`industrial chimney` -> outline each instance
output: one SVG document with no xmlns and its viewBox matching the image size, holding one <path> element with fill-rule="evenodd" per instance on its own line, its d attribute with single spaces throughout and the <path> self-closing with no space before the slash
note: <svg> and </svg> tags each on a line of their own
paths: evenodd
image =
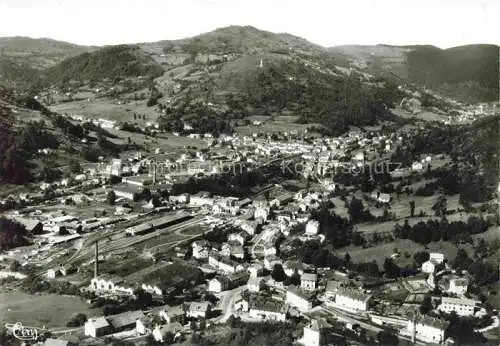
<svg viewBox="0 0 500 346">
<path fill-rule="evenodd" d="M 153 185 L 156 185 L 157 175 L 157 162 L 155 158 L 153 165 Z"/>
<path fill-rule="evenodd" d="M 411 339 L 412 344 L 415 344 L 416 340 L 416 325 L 417 317 L 416 313 L 413 317 L 412 324 L 413 325 Z"/>
<path fill-rule="evenodd" d="M 95 252 L 94 269 L 94 277 L 97 278 L 98 276 L 98 241 L 96 241 L 95 244 Z"/>
</svg>

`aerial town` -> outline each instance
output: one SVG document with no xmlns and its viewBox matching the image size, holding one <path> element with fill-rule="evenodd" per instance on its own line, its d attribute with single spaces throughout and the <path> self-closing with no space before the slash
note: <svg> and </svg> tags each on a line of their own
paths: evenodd
<svg viewBox="0 0 500 346">
<path fill-rule="evenodd" d="M 7 218 L 19 222 L 35 237 L 32 245 L 6 251 L 2 256 L 4 285 L 80 296 L 91 308 L 102 307 L 101 313 L 90 315 L 78 314 L 54 335 L 76 335 L 87 344 L 100 340 L 116 339 L 137 342 L 173 343 L 205 333 L 214 333 L 225 325 L 257 322 L 294 323 L 304 325 L 295 342 L 308 346 L 348 339 L 360 342 L 385 338 L 424 345 L 450 342 L 449 321 L 441 316 L 450 313 L 473 318 L 482 325 L 473 332 L 481 333 L 498 328 L 498 318 L 474 277 L 463 268 L 460 249 L 454 257 L 431 248 L 384 248 L 378 259 L 361 250 L 402 238 L 402 227 L 412 232 L 421 220 L 432 220 L 431 208 L 425 209 L 425 198 L 409 204 L 407 187 L 400 186 L 408 179 L 418 181 L 448 165 L 450 160 L 444 155 L 423 155 L 406 165 L 391 160 L 392 155 L 416 134 L 401 130 L 388 134 L 356 131 L 340 137 L 309 137 L 307 133 L 285 132 L 271 136 L 256 132 L 249 136 L 222 135 L 216 140 L 208 134 L 196 135 L 206 142 L 206 149 L 165 152 L 158 147 L 152 152 L 137 152 L 127 157 L 105 160 L 52 183 L 40 182 L 39 191 L 9 196 L 1 202 Z M 221 196 L 207 191 L 192 192 L 203 179 L 239 177 L 240 187 L 246 186 L 244 180 L 257 179 L 253 172 L 275 175 L 269 184 L 253 191 L 229 193 L 231 187 L 221 188 Z M 478 217 L 475 221 L 482 232 L 491 226 Z M 448 214 L 459 218 L 464 212 L 451 210 Z M 352 188 L 359 183 L 341 179 L 360 179 L 361 189 Z M 364 183 L 382 188 L 363 188 Z M 397 187 L 388 188 L 391 182 L 399 182 Z M 9 210 L 9 205 L 24 205 Z"/>
<path fill-rule="evenodd" d="M 498 345 L 500 341 L 500 177 L 500 108 L 498 84 L 498 45 L 477 44 L 446 48 L 429 45 L 383 44 L 321 46 L 291 34 L 233 25 L 198 34 L 194 27 L 184 36 L 152 35 L 172 39 L 150 42 L 144 36 L 92 45 L 8 35 L 0 17 L 0 346 L 73 346 L 228 345 L 232 346 L 411 345 Z M 126 29 L 117 21 L 125 11 L 137 10 L 133 18 L 167 13 L 165 20 L 188 17 L 172 3 L 172 12 L 157 4 L 144 9 L 113 6 L 105 25 L 117 33 Z M 75 21 L 87 12 L 63 0 L 49 13 L 67 13 Z M 206 11 L 200 18 L 210 18 L 210 8 L 224 1 L 201 1 Z M 0 16 L 17 7 L 0 3 Z M 26 5 L 33 21 L 40 16 Z M 69 30 L 76 24 L 64 21 Z"/>
</svg>

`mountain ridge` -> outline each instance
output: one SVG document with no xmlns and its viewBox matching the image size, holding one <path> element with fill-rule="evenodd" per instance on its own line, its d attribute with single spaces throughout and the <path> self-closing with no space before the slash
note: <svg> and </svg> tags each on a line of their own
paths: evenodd
<svg viewBox="0 0 500 346">
<path fill-rule="evenodd" d="M 57 73 L 66 79 L 77 78 L 78 71 L 84 70 L 87 63 L 91 64 L 96 55 L 105 60 L 107 52 L 113 52 L 113 47 L 124 47 L 131 52 L 137 46 L 141 52 L 137 64 L 137 70 L 149 70 L 142 65 L 156 65 L 153 77 L 158 77 L 161 66 L 164 71 L 171 71 L 174 67 L 187 66 L 193 63 L 216 63 L 219 61 L 235 59 L 239 56 L 257 56 L 272 55 L 295 59 L 307 60 L 311 63 L 333 67 L 353 67 L 362 73 L 366 72 L 376 77 L 390 78 L 398 84 L 409 84 L 434 89 L 444 94 L 466 102 L 491 101 L 498 97 L 498 81 L 494 80 L 498 73 L 498 54 L 491 53 L 499 48 L 494 45 L 468 45 L 443 49 L 430 45 L 415 45 L 397 46 L 384 44 L 374 45 L 341 45 L 333 47 L 324 47 L 288 33 L 275 33 L 250 26 L 241 26 L 233 25 L 181 39 L 99 47 L 78 45 L 50 39 L 33 39 L 24 37 L 0 38 L 0 48 L 6 61 L 2 72 L 0 63 L 0 78 L 8 76 L 16 82 L 16 78 L 23 82 L 26 77 L 34 74 L 29 68 L 43 71 L 42 75 L 50 75 L 51 71 L 64 69 L 74 61 L 80 59 L 83 63 L 71 73 Z M 104 78 L 115 78 L 114 74 L 102 72 Z M 44 52 L 40 57 L 35 57 L 33 51 Z M 128 65 L 128 61 L 116 61 L 118 65 Z M 6 73 L 5 68 L 12 69 L 16 73 Z M 128 66 L 121 66 L 121 70 L 128 71 Z M 48 79 L 56 84 L 61 80 Z M 11 52 L 7 49 L 9 41 Z M 151 57 L 155 63 L 150 62 Z"/>
</svg>

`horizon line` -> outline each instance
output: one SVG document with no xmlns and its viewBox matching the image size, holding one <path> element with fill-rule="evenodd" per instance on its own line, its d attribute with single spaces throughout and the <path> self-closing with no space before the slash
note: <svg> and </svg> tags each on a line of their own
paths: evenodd
<svg viewBox="0 0 500 346">
<path fill-rule="evenodd" d="M 380 46 L 399 47 L 403 48 L 408 47 L 434 47 L 443 50 L 472 45 L 495 46 L 500 48 L 500 45 L 492 43 L 476 42 L 466 43 L 458 45 L 454 45 L 445 47 L 428 43 L 410 43 L 402 44 L 380 43 L 371 44 L 363 43 L 346 43 L 331 45 L 325 45 L 313 42 L 308 39 L 289 32 L 276 32 L 265 30 L 249 25 L 228 25 L 230 26 L 219 27 L 209 31 L 205 31 L 194 35 L 181 38 L 166 39 L 129 42 L 118 42 L 107 44 L 84 44 L 73 42 L 68 40 L 42 36 L 38 37 L 34 36 L 17 35 L 11 36 L 0 36 L 0 39 L 7 39 L 22 38 L 36 40 L 48 40 L 60 42 L 82 47 L 97 47 L 101 48 L 122 45 L 136 45 L 161 42 L 164 41 L 178 41 L 192 38 L 224 29 L 232 27 L 251 28 L 264 32 L 268 32 L 277 35 L 290 35 L 306 41 L 311 44 L 327 49 L 346 46 L 373 47 Z"/>
</svg>

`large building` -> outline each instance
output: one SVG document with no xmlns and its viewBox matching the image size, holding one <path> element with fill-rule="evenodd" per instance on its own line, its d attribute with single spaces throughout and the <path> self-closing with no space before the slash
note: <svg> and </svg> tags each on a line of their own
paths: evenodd
<svg viewBox="0 0 500 346">
<path fill-rule="evenodd" d="M 365 311 L 369 310 L 369 303 L 371 299 L 372 295 L 367 295 L 357 290 L 351 289 L 339 289 L 335 296 L 335 302 L 340 308 L 344 308 L 348 310 Z"/>
<path fill-rule="evenodd" d="M 303 337 L 297 341 L 304 346 L 320 346 L 322 343 L 322 331 L 325 327 L 325 323 L 321 320 L 312 319 L 308 325 L 304 326 L 303 331 Z"/>
<path fill-rule="evenodd" d="M 286 292 L 286 303 L 302 312 L 308 312 L 312 307 L 312 298 L 310 292 L 302 290 L 303 289 L 293 286 L 289 286 Z"/>
<path fill-rule="evenodd" d="M 211 253 L 209 256 L 208 260 L 208 264 L 212 267 L 223 272 L 233 274 L 240 271 L 244 269 L 244 267 L 240 264 L 234 261 L 227 257 L 220 256 L 219 254 Z"/>
<path fill-rule="evenodd" d="M 286 320 L 287 306 L 281 302 L 266 297 L 258 296 L 251 296 L 249 303 L 249 317 L 260 320 L 269 321 L 274 321 L 283 322 Z"/>
<path fill-rule="evenodd" d="M 85 323 L 84 328 L 84 335 L 94 337 L 94 338 L 106 335 L 111 331 L 111 327 L 107 320 L 103 317 L 98 317 L 96 318 L 89 318 L 87 322 Z"/>
<path fill-rule="evenodd" d="M 109 275 L 104 274 L 94 278 L 93 277 L 90 284 L 90 288 L 96 291 L 115 294 L 132 295 L 134 290 L 132 285 L 126 283 L 121 277 Z"/>
<path fill-rule="evenodd" d="M 454 294 L 461 297 L 464 296 L 467 291 L 468 287 L 468 280 L 465 278 L 461 278 L 455 277 L 457 278 L 451 278 L 449 281 L 449 285 L 447 291 L 448 292 Z"/>
<path fill-rule="evenodd" d="M 317 275 L 312 273 L 304 273 L 301 277 L 301 288 L 307 291 L 314 291 L 316 288 L 317 279 Z"/>
<path fill-rule="evenodd" d="M 463 298 L 458 298 L 442 297 L 441 303 L 438 307 L 438 310 L 448 313 L 455 311 L 459 316 L 470 316 L 474 314 L 480 303 L 480 302 L 475 300 Z"/>
<path fill-rule="evenodd" d="M 445 332 L 447 328 L 449 323 L 447 321 L 425 315 L 423 315 L 416 317 L 411 317 L 408 323 L 407 328 L 413 340 L 417 339 L 426 342 L 426 343 L 439 344 L 443 342 L 445 338 Z"/>
</svg>

